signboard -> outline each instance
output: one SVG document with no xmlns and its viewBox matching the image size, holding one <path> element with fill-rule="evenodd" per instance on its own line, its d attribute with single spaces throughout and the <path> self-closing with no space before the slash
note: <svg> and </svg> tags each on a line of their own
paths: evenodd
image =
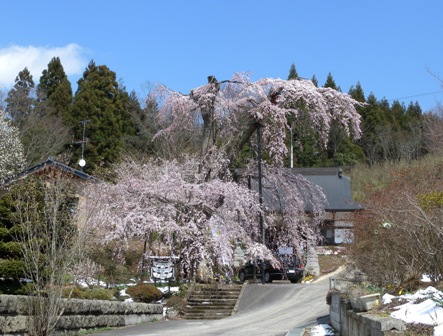
<svg viewBox="0 0 443 336">
<path fill-rule="evenodd" d="M 280 255 L 292 255 L 293 253 L 293 248 L 291 247 L 282 246 L 278 248 L 279 254 Z"/>
<path fill-rule="evenodd" d="M 151 262 L 151 279 L 154 281 L 171 281 L 175 280 L 175 274 L 174 259 L 177 259 L 177 257 L 156 257 L 150 256 Z"/>
</svg>

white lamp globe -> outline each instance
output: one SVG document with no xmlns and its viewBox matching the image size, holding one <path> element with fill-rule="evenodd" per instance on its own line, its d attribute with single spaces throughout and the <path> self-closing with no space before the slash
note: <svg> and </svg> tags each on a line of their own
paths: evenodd
<svg viewBox="0 0 443 336">
<path fill-rule="evenodd" d="M 80 167 L 84 167 L 86 165 L 86 161 L 84 159 L 80 159 L 78 163 Z"/>
</svg>

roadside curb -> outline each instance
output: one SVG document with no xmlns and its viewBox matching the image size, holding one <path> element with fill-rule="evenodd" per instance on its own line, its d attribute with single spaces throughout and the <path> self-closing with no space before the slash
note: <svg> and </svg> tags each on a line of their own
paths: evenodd
<svg viewBox="0 0 443 336">
<path fill-rule="evenodd" d="M 246 285 L 247 287 L 247 282 L 244 282 L 242 286 L 241 290 L 235 305 L 232 311 L 231 316 L 237 313 L 239 306 L 240 302 L 245 291 Z"/>
</svg>

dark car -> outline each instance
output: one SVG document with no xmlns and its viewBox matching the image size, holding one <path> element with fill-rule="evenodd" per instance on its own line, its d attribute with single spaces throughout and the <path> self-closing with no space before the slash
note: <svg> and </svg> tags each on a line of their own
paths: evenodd
<svg viewBox="0 0 443 336">
<path fill-rule="evenodd" d="M 270 283 L 275 280 L 288 280 L 292 283 L 296 283 L 300 282 L 303 278 L 304 272 L 304 266 L 297 257 L 290 255 L 280 255 L 279 258 L 281 266 L 277 268 L 272 266 L 270 262 L 265 261 L 264 283 Z M 238 274 L 240 282 L 243 282 L 247 279 L 254 279 L 254 265 L 252 261 L 249 261 L 240 269 Z M 255 267 L 255 275 L 257 280 L 261 280 L 262 276 L 261 272 L 262 266 L 261 260 L 258 260 Z"/>
<path fill-rule="evenodd" d="M 261 269 L 262 271 L 262 260 L 257 260 L 255 267 L 253 262 L 251 261 L 246 262 L 244 266 L 240 269 L 238 274 L 240 282 L 244 282 L 247 279 L 254 279 L 254 267 L 255 269 L 255 273 L 256 279 L 261 280 L 262 276 Z M 264 274 L 264 283 L 270 283 L 274 280 L 283 280 L 283 270 L 278 268 L 274 268 L 270 262 L 265 261 Z"/>
<path fill-rule="evenodd" d="M 280 259 L 282 267 L 283 279 L 287 279 L 288 280 L 292 283 L 296 283 L 300 282 L 303 278 L 304 272 L 304 266 L 298 258 L 292 255 L 286 255 L 284 256 L 280 256 Z"/>
</svg>

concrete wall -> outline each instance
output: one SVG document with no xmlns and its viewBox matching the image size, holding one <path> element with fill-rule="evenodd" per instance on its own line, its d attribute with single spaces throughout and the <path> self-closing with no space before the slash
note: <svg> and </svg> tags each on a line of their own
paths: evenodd
<svg viewBox="0 0 443 336">
<path fill-rule="evenodd" d="M 91 329 L 103 327 L 118 327 L 152 321 L 154 319 L 162 318 L 163 308 L 161 304 L 128 303 L 112 301 L 71 299 L 64 302 L 66 303 L 64 313 L 57 325 L 57 334 L 73 332 L 80 330 Z M 5 335 L 25 335 L 27 330 L 27 326 L 29 306 L 29 298 L 26 296 L 0 295 L 0 334 Z"/>
<path fill-rule="evenodd" d="M 389 317 L 385 317 L 368 312 L 360 313 L 353 312 L 351 305 L 348 299 L 338 291 L 331 294 L 330 315 L 331 324 L 333 328 L 339 331 L 342 336 L 359 336 L 363 335 L 372 336 L 378 336 L 397 335 L 402 334 L 402 331 L 406 329 L 403 321 Z"/>
</svg>

